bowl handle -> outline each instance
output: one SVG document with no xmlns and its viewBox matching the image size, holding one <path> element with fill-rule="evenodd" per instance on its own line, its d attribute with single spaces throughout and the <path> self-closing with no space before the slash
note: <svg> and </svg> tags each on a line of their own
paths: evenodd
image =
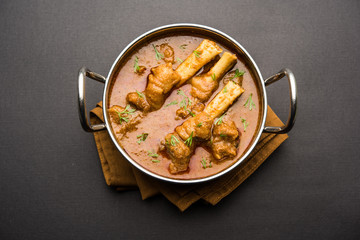
<svg viewBox="0 0 360 240">
<path fill-rule="evenodd" d="M 79 116 L 81 124 L 84 130 L 88 132 L 93 132 L 106 129 L 106 127 L 105 123 L 92 125 L 88 122 L 86 109 L 85 96 L 85 81 L 86 77 L 88 77 L 99 82 L 104 83 L 106 82 L 106 78 L 98 74 L 91 71 L 85 67 L 83 67 L 79 70 L 78 79 L 78 104 Z"/>
<path fill-rule="evenodd" d="M 266 133 L 274 133 L 281 134 L 289 132 L 292 128 L 295 122 L 296 113 L 297 109 L 297 92 L 296 81 L 294 75 L 290 69 L 286 68 L 284 68 L 274 75 L 265 80 L 265 86 L 267 86 L 279 80 L 285 76 L 287 76 L 289 84 L 290 92 L 290 110 L 287 122 L 284 127 L 277 127 L 265 126 L 263 131 Z"/>
</svg>

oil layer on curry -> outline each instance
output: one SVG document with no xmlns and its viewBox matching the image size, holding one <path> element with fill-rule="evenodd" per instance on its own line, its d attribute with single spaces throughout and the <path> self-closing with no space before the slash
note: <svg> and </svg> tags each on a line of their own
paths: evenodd
<svg viewBox="0 0 360 240">
<path fill-rule="evenodd" d="M 251 73 L 241 59 L 229 50 L 214 41 L 197 36 L 185 35 L 175 35 L 154 40 L 143 46 L 131 54 L 119 70 L 116 78 L 111 85 L 108 109 L 112 129 L 119 143 L 132 159 L 145 168 L 161 176 L 179 179 L 193 179 L 202 178 L 213 175 L 232 165 L 244 153 L 251 143 L 258 127 L 259 119 L 260 105 L 258 89 Z"/>
</svg>

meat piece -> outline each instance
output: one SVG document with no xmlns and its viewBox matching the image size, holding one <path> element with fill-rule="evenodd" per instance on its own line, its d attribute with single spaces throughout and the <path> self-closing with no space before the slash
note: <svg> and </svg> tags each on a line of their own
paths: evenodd
<svg viewBox="0 0 360 240">
<path fill-rule="evenodd" d="M 231 54 L 227 52 L 225 52 L 218 62 L 210 69 L 210 71 L 202 75 L 191 78 L 191 84 L 192 86 L 191 91 L 191 95 L 196 98 L 201 102 L 206 102 L 210 98 L 214 91 L 218 88 L 219 82 L 228 70 L 235 64 L 237 60 L 236 55 Z"/>
<path fill-rule="evenodd" d="M 239 137 L 240 133 L 237 128 L 234 122 L 232 121 L 222 121 L 220 124 L 216 123 L 213 129 L 212 136 L 212 140 L 210 144 L 210 147 L 212 151 L 215 158 L 219 160 L 227 158 L 232 158 L 236 156 L 237 152 L 237 147 L 239 143 Z"/>
<path fill-rule="evenodd" d="M 192 105 L 190 106 L 185 107 L 181 107 L 176 111 L 176 115 L 175 119 L 180 119 L 180 118 L 184 119 L 188 117 L 189 115 L 194 116 L 202 112 L 205 107 L 205 105 L 204 104 L 199 102 L 197 103 L 195 103 L 195 100 L 197 99 L 193 99 L 192 101 L 191 99 Z"/>
<path fill-rule="evenodd" d="M 174 174 L 178 172 L 186 171 L 192 154 L 193 148 L 193 146 L 189 146 L 183 142 L 181 138 L 175 133 L 171 134 L 166 135 L 165 140 L 165 144 L 167 151 L 168 155 L 174 160 L 169 166 L 170 173 Z"/>
<path fill-rule="evenodd" d="M 138 92 L 132 92 L 127 95 L 127 100 L 141 110 L 147 111 L 156 110 L 160 109 L 164 103 L 167 95 L 173 87 L 180 79 L 179 74 L 172 69 L 172 63 L 167 63 L 151 69 L 151 72 L 148 77 L 148 82 L 146 88 L 144 92 L 144 97 L 142 98 Z"/>
<path fill-rule="evenodd" d="M 244 91 L 240 86 L 231 81 L 230 81 L 211 101 L 205 108 L 204 111 L 194 117 L 188 119 L 181 125 L 175 128 L 175 133 L 169 134 L 165 137 L 166 142 L 169 142 L 169 136 L 173 135 L 179 137 L 179 142 L 186 141 L 191 138 L 193 142 L 191 148 L 187 149 L 179 149 L 175 146 L 166 144 L 165 147 L 170 157 L 172 162 L 170 166 L 182 166 L 177 168 L 170 167 L 170 172 L 174 174 L 182 171 L 186 171 L 188 166 L 189 160 L 193 153 L 196 146 L 195 146 L 197 141 L 201 141 L 208 140 L 211 135 L 211 129 L 214 119 L 220 116 Z M 228 132 L 232 137 L 233 132 Z M 180 151 L 184 151 L 183 155 Z M 179 147 L 183 145 L 179 145 Z"/>
<path fill-rule="evenodd" d="M 182 108 L 177 109 L 176 114 L 176 115 L 175 119 L 177 120 L 181 118 L 184 119 L 186 119 L 189 115 L 191 110 L 186 109 L 182 107 Z"/>
<path fill-rule="evenodd" d="M 163 60 L 167 63 L 174 63 L 174 51 L 172 47 L 167 43 L 164 43 L 160 45 L 160 52 L 162 52 L 164 56 Z"/>
<path fill-rule="evenodd" d="M 116 105 L 112 106 L 108 110 L 109 115 L 113 122 L 119 123 L 118 124 L 118 126 L 117 126 L 115 131 L 118 133 L 124 134 L 127 132 L 131 131 L 136 130 L 136 125 L 140 122 L 142 117 L 140 112 L 133 109 L 128 105 L 124 108 L 120 106 Z"/>
<path fill-rule="evenodd" d="M 177 72 L 172 69 L 172 63 L 167 63 L 151 69 L 151 73 L 148 77 L 148 83 L 145 92 L 146 99 L 150 105 L 152 109 L 156 110 L 161 108 L 165 101 L 166 95 L 172 89 L 174 85 L 180 81 L 180 76 Z"/>
<path fill-rule="evenodd" d="M 108 112 L 110 116 L 116 123 L 121 124 L 124 122 L 128 122 L 129 120 L 129 114 L 132 114 L 133 112 L 134 111 L 130 110 L 130 113 L 125 113 L 129 111 L 126 111 L 123 107 L 116 105 L 115 105 L 108 109 Z"/>
<path fill-rule="evenodd" d="M 203 103 L 195 103 L 197 104 L 193 105 L 192 110 L 191 108 L 192 113 L 196 115 L 200 113 L 204 110 L 205 106 Z"/>
<path fill-rule="evenodd" d="M 144 66 L 139 66 L 137 70 L 136 69 L 136 73 L 141 75 L 142 74 L 146 71 L 146 67 Z"/>
<path fill-rule="evenodd" d="M 150 110 L 150 106 L 148 102 L 146 100 L 146 96 L 142 93 L 136 92 L 132 92 L 127 95 L 126 100 L 130 103 L 134 104 L 136 107 L 136 108 L 141 110 L 145 112 L 147 112 Z"/>
<path fill-rule="evenodd" d="M 234 122 L 232 121 L 228 121 L 222 120 L 224 121 L 218 122 L 216 123 L 213 129 L 213 136 L 219 136 L 223 139 L 227 139 L 228 140 L 233 141 L 239 137 L 239 132 Z"/>
<path fill-rule="evenodd" d="M 192 133 L 192 138 L 197 138 L 199 139 L 206 140 L 210 138 L 211 134 L 211 127 L 214 119 L 210 118 L 210 116 L 203 112 L 194 117 L 190 118 L 187 120 L 181 125 L 176 127 L 175 130 L 178 135 L 183 139 L 185 139 L 189 138 Z"/>
<path fill-rule="evenodd" d="M 206 64 L 209 62 L 216 56 L 222 52 L 222 49 L 218 46 L 217 46 L 215 42 L 206 39 L 202 41 L 202 42 L 193 52 L 190 56 L 189 56 L 180 64 L 176 70 L 176 72 L 180 75 L 181 79 L 177 84 L 177 87 L 180 87 L 182 85 L 189 79 L 199 70 Z"/>
</svg>

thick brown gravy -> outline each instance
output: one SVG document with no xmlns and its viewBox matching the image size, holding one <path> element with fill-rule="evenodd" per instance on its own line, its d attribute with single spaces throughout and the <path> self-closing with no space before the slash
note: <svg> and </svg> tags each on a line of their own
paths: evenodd
<svg viewBox="0 0 360 240">
<path fill-rule="evenodd" d="M 176 126 L 181 125 L 185 119 L 175 120 L 175 113 L 180 105 L 174 105 L 166 106 L 171 102 L 175 101 L 180 102 L 182 97 L 178 95 L 176 89 L 168 96 L 162 108 L 156 111 L 148 113 L 137 126 L 137 130 L 128 132 L 118 142 L 129 155 L 133 159 L 139 164 L 148 170 L 159 175 L 175 179 L 195 179 L 202 178 L 213 175 L 227 168 L 236 162 L 246 151 L 258 130 L 259 118 L 262 108 L 258 88 L 249 68 L 238 58 L 237 62 L 233 69 L 238 69 L 246 72 L 243 77 L 242 87 L 246 90 L 240 97 L 228 110 L 224 120 L 229 119 L 233 120 L 241 134 L 236 158 L 220 161 L 215 160 L 211 153 L 201 146 L 196 149 L 195 153 L 191 158 L 189 166 L 189 170 L 183 173 L 174 175 L 169 172 L 168 168 L 170 160 L 165 154 L 157 151 L 166 134 L 173 132 Z M 196 36 L 171 36 L 155 40 L 141 47 L 128 58 L 119 70 L 116 79 L 112 83 L 110 90 L 110 95 L 108 108 L 114 105 L 127 106 L 126 95 L 136 90 L 140 92 L 145 89 L 147 82 L 147 78 L 151 68 L 165 63 L 161 60 L 157 62 L 152 44 L 157 45 L 164 43 L 168 43 L 174 50 L 175 59 L 185 60 L 201 42 L 203 38 Z M 134 73 L 134 65 L 135 57 L 138 57 L 138 64 L 146 67 L 146 71 L 141 75 Z M 251 93 L 252 99 L 256 106 L 250 111 L 248 106 L 244 106 Z M 111 121 L 111 126 L 115 136 L 119 139 L 120 135 L 116 132 L 120 124 Z M 190 96 L 191 85 L 187 84 L 180 87 L 186 95 Z M 144 133 L 148 133 L 146 140 L 138 144 L 138 136 Z M 214 93 L 209 101 L 221 90 L 224 85 L 221 80 L 219 87 Z M 160 155 L 155 159 L 149 156 L 149 151 L 156 152 Z M 217 43 L 223 50 L 232 53 L 230 50 Z M 244 131 L 244 123 L 240 119 L 246 119 L 246 131 Z M 177 61 L 173 64 L 174 69 L 181 63 Z M 184 44 L 187 45 L 185 49 L 178 47 Z M 206 169 L 202 163 L 204 159 L 206 162 Z M 208 166 L 211 160 L 211 167 Z"/>
</svg>

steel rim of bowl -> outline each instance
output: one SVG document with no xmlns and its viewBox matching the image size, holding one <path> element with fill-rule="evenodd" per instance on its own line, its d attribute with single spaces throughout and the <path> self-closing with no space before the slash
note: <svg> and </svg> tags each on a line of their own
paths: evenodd
<svg viewBox="0 0 360 240">
<path fill-rule="evenodd" d="M 264 81 L 260 71 L 257 65 L 253 59 L 243 46 L 230 36 L 214 28 L 199 24 L 185 23 L 177 23 L 162 26 L 149 30 L 135 39 L 126 46 L 118 56 L 114 62 L 108 74 L 104 88 L 103 97 L 103 112 L 106 128 L 113 142 L 122 155 L 134 166 L 141 171 L 157 179 L 169 182 L 176 183 L 186 184 L 199 183 L 213 180 L 224 175 L 237 167 L 246 159 L 256 146 L 263 131 L 267 114 L 267 96 Z M 126 51 L 146 36 L 161 30 L 169 29 L 178 27 L 186 27 L 205 30 L 213 32 L 228 40 L 241 49 L 245 56 L 248 58 L 257 74 L 260 79 L 261 92 L 263 95 L 263 111 L 262 116 L 263 118 L 256 136 L 252 144 L 244 155 L 233 164 L 225 169 L 213 175 L 204 178 L 185 180 L 187 179 L 177 179 L 161 176 L 148 170 L 132 159 L 120 145 L 114 135 L 112 130 L 110 128 L 110 122 L 107 115 L 107 95 L 110 85 L 110 79 L 119 61 Z"/>
</svg>

